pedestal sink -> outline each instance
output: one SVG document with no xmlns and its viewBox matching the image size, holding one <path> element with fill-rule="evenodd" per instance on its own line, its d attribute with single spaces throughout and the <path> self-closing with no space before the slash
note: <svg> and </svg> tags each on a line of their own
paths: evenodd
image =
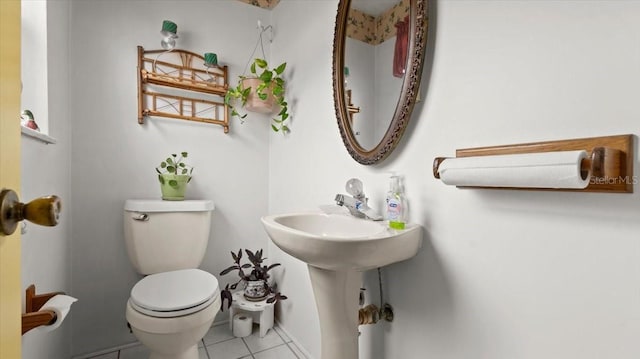
<svg viewBox="0 0 640 359">
<path fill-rule="evenodd" d="M 409 223 L 404 230 L 394 230 L 387 227 L 386 222 L 375 222 L 354 217 L 347 214 L 326 214 L 322 212 L 306 212 L 264 216 L 262 221 L 266 231 L 274 243 L 285 252 L 307 263 L 320 319 L 322 359 L 358 359 L 358 300 L 361 281 L 361 272 L 405 260 L 416 255 L 421 245 L 421 226 Z"/>
</svg>

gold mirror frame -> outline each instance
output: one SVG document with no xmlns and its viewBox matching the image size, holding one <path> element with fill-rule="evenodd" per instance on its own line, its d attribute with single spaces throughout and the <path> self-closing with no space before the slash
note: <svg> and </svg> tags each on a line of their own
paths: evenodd
<svg viewBox="0 0 640 359">
<path fill-rule="evenodd" d="M 367 150 L 358 144 L 352 129 L 344 87 L 344 57 L 348 16 L 351 0 L 340 0 L 335 27 L 333 51 L 333 84 L 335 109 L 341 136 L 346 148 L 353 159 L 364 165 L 369 165 L 377 163 L 389 156 L 399 142 L 409 122 L 417 96 L 421 79 L 427 41 L 427 26 L 428 0 L 410 0 L 410 32 L 407 61 L 407 69 L 393 118 L 382 140 L 372 150 Z"/>
</svg>

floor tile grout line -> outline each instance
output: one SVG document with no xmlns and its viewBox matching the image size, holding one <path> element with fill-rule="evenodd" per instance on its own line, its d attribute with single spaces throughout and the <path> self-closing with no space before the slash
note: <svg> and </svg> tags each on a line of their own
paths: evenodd
<svg viewBox="0 0 640 359">
<path fill-rule="evenodd" d="M 273 329 L 283 341 L 285 343 L 293 342 L 291 341 L 293 340 L 289 338 L 289 341 L 285 340 L 285 338 L 280 334 L 279 330 L 276 330 L 274 326 L 274 329 Z"/>
<path fill-rule="evenodd" d="M 285 343 L 285 344 L 294 355 L 297 359 L 302 359 L 304 358 L 300 358 L 298 355 L 289 344 L 292 343 L 292 342 L 288 343 Z"/>
<path fill-rule="evenodd" d="M 235 337 L 231 337 L 233 338 L 230 338 L 222 340 L 212 343 L 206 344 L 203 339 L 203 342 L 204 346 L 210 346 L 218 344 L 225 342 L 235 340 L 233 339 L 238 339 Z"/>
<path fill-rule="evenodd" d="M 252 354 L 254 354 L 251 349 L 246 342 L 244 338 L 240 338 L 249 352 L 251 357 L 251 358 L 255 359 L 254 355 Z"/>
<path fill-rule="evenodd" d="M 254 352 L 249 346 L 244 338 L 240 338 L 245 346 L 249 352 L 249 355 L 241 358 L 250 358 L 255 359 L 254 354 L 262 353 L 279 347 L 284 346 L 298 359 L 306 359 L 306 356 L 300 357 L 296 352 L 292 346 L 296 344 L 291 338 L 288 342 L 280 332 L 280 330 L 272 329 L 276 332 L 277 336 L 281 339 L 282 343 L 266 348 L 261 349 Z M 203 337 L 200 341 L 202 344 L 207 358 L 211 359 L 211 356 L 208 350 L 207 346 L 211 346 L 225 342 L 231 341 L 238 338 L 230 338 L 218 341 L 210 344 L 206 344 Z M 120 359 L 121 357 L 122 350 L 113 351 L 117 353 L 116 359 Z"/>
<path fill-rule="evenodd" d="M 208 352 L 207 347 L 204 342 L 204 339 L 201 339 L 202 345 L 203 343 L 203 348 L 205 351 L 205 353 L 208 359 L 211 359 L 211 357 L 209 353 Z"/>
<path fill-rule="evenodd" d="M 287 346 L 287 348 L 291 350 L 290 346 L 289 348 L 287 344 L 288 343 L 283 343 L 271 347 L 259 350 L 255 352 L 252 352 L 252 354 L 257 354 L 265 352 L 282 346 Z"/>
<path fill-rule="evenodd" d="M 275 329 L 277 327 L 274 327 L 274 330 L 281 338 L 285 343 L 287 346 L 293 353 L 298 359 L 306 359 L 306 355 L 305 357 L 303 353 L 303 358 L 300 358 L 296 352 L 297 351 L 294 351 L 290 344 L 296 345 L 296 347 L 299 351 L 299 349 L 295 343 L 290 337 L 289 340 L 290 341 L 285 340 L 283 336 L 280 332 L 281 329 L 278 325 L 278 330 Z"/>
</svg>

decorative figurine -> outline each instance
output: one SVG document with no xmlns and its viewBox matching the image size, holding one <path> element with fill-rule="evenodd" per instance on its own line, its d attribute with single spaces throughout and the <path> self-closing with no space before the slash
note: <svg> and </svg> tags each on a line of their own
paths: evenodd
<svg viewBox="0 0 640 359">
<path fill-rule="evenodd" d="M 33 113 L 29 110 L 23 110 L 22 114 L 21 115 L 21 125 L 28 128 L 32 129 L 36 131 L 40 131 L 40 130 L 38 126 L 34 119 Z"/>
</svg>

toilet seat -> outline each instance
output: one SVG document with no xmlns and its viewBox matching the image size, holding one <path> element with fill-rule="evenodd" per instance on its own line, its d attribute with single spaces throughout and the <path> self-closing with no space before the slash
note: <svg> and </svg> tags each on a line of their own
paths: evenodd
<svg viewBox="0 0 640 359">
<path fill-rule="evenodd" d="M 218 280 L 211 274 L 199 269 L 186 269 L 159 273 L 150 275 L 142 279 L 132 288 L 129 302 L 134 310 L 149 316 L 163 318 L 169 318 L 187 315 L 198 312 L 212 304 L 219 296 Z"/>
</svg>

